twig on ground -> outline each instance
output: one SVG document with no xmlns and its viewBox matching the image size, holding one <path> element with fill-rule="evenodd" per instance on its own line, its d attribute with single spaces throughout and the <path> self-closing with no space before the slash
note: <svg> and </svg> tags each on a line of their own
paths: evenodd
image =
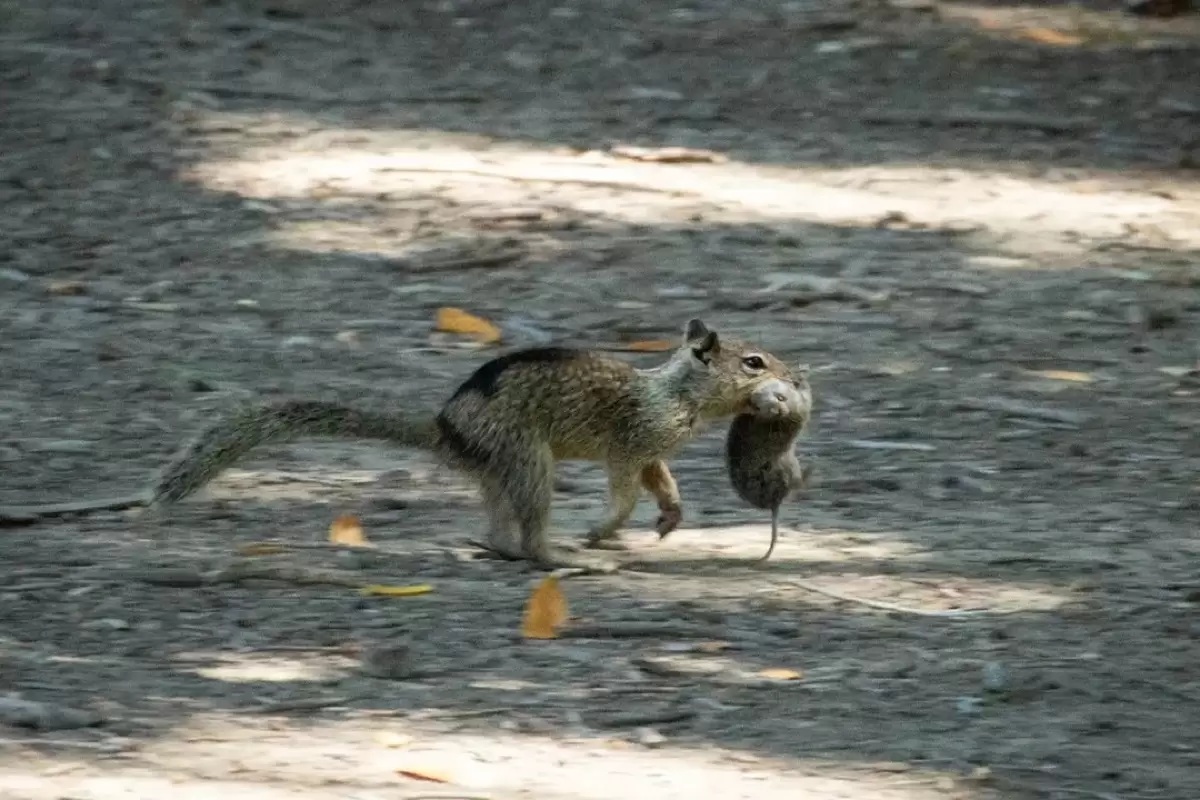
<svg viewBox="0 0 1200 800">
<path fill-rule="evenodd" d="M 845 443 L 852 448 L 861 449 L 924 452 L 932 452 L 936 450 L 936 446 L 929 443 L 900 441 L 876 440 L 850 440 Z"/>
<path fill-rule="evenodd" d="M 170 84 L 153 76 L 131 73 L 124 77 L 132 83 L 161 90 L 176 88 L 183 91 L 197 92 L 222 97 L 294 101 L 346 106 L 358 105 L 411 104 L 470 104 L 483 102 L 485 98 L 481 95 L 458 93 L 426 95 L 379 95 L 353 96 L 316 90 L 290 90 L 236 85 L 209 81 L 193 81 L 176 84 Z"/>
<path fill-rule="evenodd" d="M 149 501 L 148 495 L 141 494 L 32 506 L 0 506 L 0 525 L 18 525 L 33 524 L 45 518 L 107 510 L 123 510 L 147 505 Z"/>
<path fill-rule="evenodd" d="M 1027 405 L 1018 401 L 1000 397 L 989 398 L 963 398 L 956 403 L 956 407 L 961 410 L 982 411 L 994 412 L 1007 415 L 1060 423 L 1075 426 L 1081 425 L 1089 419 L 1085 413 Z"/>
<path fill-rule="evenodd" d="M 880 110 L 868 111 L 859 116 L 862 122 L 870 124 L 903 124 L 927 126 L 941 125 L 955 127 L 965 126 L 1027 128 L 1053 133 L 1066 133 L 1086 130 L 1094 125 L 1094 120 L 1083 117 L 1072 117 L 997 111 L 967 110 L 940 112 L 930 112 L 915 110 Z"/>
<path fill-rule="evenodd" d="M 1004 613 L 985 609 L 957 610 L 928 610 L 909 607 L 881 601 L 872 600 L 829 590 L 802 580 L 794 579 L 782 582 L 781 585 L 790 586 L 845 602 L 864 606 L 881 610 L 918 616 L 938 618 L 963 618 L 976 617 L 993 614 Z"/>
<path fill-rule="evenodd" d="M 264 19 L 260 19 L 247 22 L 251 26 L 270 31 L 292 34 L 299 37 L 332 44 L 343 44 L 346 40 L 345 36 L 337 32 L 314 28 L 287 21 Z"/>
<path fill-rule="evenodd" d="M 513 249 L 503 251 L 421 262 L 417 260 L 399 259 L 407 267 L 406 271 L 412 274 L 423 274 L 427 273 L 503 266 L 519 260 L 525 255 L 525 251 L 521 249 Z"/>
<path fill-rule="evenodd" d="M 301 585 L 329 585 L 360 589 L 366 584 L 363 580 L 349 577 L 330 571 L 305 568 L 294 565 L 276 564 L 258 561 L 240 561 L 220 569 L 203 571 L 182 567 L 171 567 L 135 569 L 128 574 L 131 579 L 154 585 L 186 588 L 239 582 L 247 580 L 272 580 Z"/>
<path fill-rule="evenodd" d="M 356 700 L 357 696 L 345 695 L 321 698 L 302 698 L 269 703 L 264 703 L 249 709 L 256 713 L 282 713 L 300 711 L 310 711 L 345 705 Z"/>
<path fill-rule="evenodd" d="M 406 167 L 383 167 L 377 171 L 386 173 L 413 174 L 442 174 L 513 181 L 520 183 L 546 183 L 564 185 L 574 185 L 623 191 L 631 191 L 678 196 L 691 196 L 695 193 L 682 189 L 662 188 L 646 184 L 605 179 L 594 179 L 582 177 L 525 175 L 474 168 L 419 167 L 408 166 Z"/>
<path fill-rule="evenodd" d="M 111 752 L 118 752 L 129 748 L 121 743 L 107 741 L 96 742 L 55 739 L 39 739 L 35 738 L 21 739 L 0 738 L 0 747 L 9 746 L 22 746 L 35 747 L 39 746 L 96 750 Z"/>
<path fill-rule="evenodd" d="M 681 722 L 694 718 L 696 714 L 695 710 L 679 707 L 660 708 L 607 715 L 588 716 L 587 722 L 596 727 L 610 729 L 640 727 Z"/>
<path fill-rule="evenodd" d="M 876 303 L 887 299 L 888 291 L 874 291 L 860 287 L 838 278 L 800 273 L 770 273 L 763 277 L 769 282 L 766 287 L 759 290 L 757 294 L 780 295 L 786 297 L 785 290 L 797 290 L 804 293 L 804 299 L 846 301 L 869 303 Z"/>
<path fill-rule="evenodd" d="M 559 639 L 612 639 L 635 638 L 724 640 L 776 643 L 780 641 L 777 637 L 727 629 L 717 630 L 711 628 L 680 622 L 638 622 L 613 621 L 609 622 L 584 622 L 567 624 L 559 632 Z"/>
</svg>

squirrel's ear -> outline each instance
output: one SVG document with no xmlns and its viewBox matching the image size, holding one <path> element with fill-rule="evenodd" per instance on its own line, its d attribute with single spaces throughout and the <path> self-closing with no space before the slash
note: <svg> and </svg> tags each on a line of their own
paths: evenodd
<svg viewBox="0 0 1200 800">
<path fill-rule="evenodd" d="M 693 318 L 688 322 L 684 338 L 685 346 L 691 350 L 693 356 L 703 364 L 709 364 L 719 348 L 719 340 L 716 332 L 710 330 L 701 320 Z"/>
<path fill-rule="evenodd" d="M 707 326 L 698 318 L 691 318 L 685 326 L 684 339 L 684 345 L 692 345 L 707 336 L 710 332 Z"/>
<path fill-rule="evenodd" d="M 808 378 L 810 374 L 810 365 L 807 363 L 799 363 L 794 366 L 794 371 L 799 378 Z"/>
</svg>

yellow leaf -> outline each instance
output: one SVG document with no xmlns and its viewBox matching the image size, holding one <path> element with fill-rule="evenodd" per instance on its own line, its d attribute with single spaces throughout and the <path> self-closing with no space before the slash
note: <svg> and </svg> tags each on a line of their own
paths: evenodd
<svg viewBox="0 0 1200 800">
<path fill-rule="evenodd" d="M 76 280 L 56 280 L 50 282 L 47 287 L 50 294 L 62 296 L 75 296 L 85 294 L 87 290 L 86 286 L 82 281 Z"/>
<path fill-rule="evenodd" d="M 400 775 L 406 777 L 413 779 L 441 783 L 452 783 L 452 778 L 447 772 L 433 768 L 417 765 L 397 768 L 396 772 Z"/>
<path fill-rule="evenodd" d="M 658 352 L 671 351 L 677 346 L 677 342 L 670 340 L 641 340 L 615 345 L 609 349 L 616 351 L 633 352 Z"/>
<path fill-rule="evenodd" d="M 343 515 L 336 518 L 331 525 L 329 531 L 329 539 L 331 543 L 355 546 L 367 546 L 368 542 L 365 538 L 359 518 L 353 515 Z"/>
<path fill-rule="evenodd" d="M 559 586 L 558 578 L 554 576 L 547 576 L 532 593 L 527 603 L 521 628 L 522 637 L 533 639 L 551 639 L 557 637 L 557 629 L 568 619 L 568 608 L 566 599 Z"/>
<path fill-rule="evenodd" d="M 1081 383 L 1090 383 L 1094 380 L 1088 373 L 1064 370 L 1039 370 L 1032 373 L 1046 379 L 1063 381 Z"/>
<path fill-rule="evenodd" d="M 454 307 L 443 307 L 438 309 L 435 324 L 435 330 L 445 332 L 471 336 L 486 344 L 493 344 L 500 341 L 502 337 L 502 333 L 500 329 L 487 320 Z"/>
<path fill-rule="evenodd" d="M 272 555 L 286 552 L 286 548 L 280 545 L 260 542 L 261 543 L 250 543 L 238 547 L 236 551 L 239 555 L 246 556 L 259 556 Z"/>
<path fill-rule="evenodd" d="M 424 594 L 432 592 L 433 586 L 426 584 L 421 585 L 399 586 L 377 585 L 368 585 L 361 588 L 360 593 L 366 596 L 404 597 Z"/>
<path fill-rule="evenodd" d="M 759 671 L 759 675 L 768 679 L 785 681 L 792 680 L 798 680 L 803 677 L 802 673 L 794 670 L 783 668 L 770 668 Z"/>
<path fill-rule="evenodd" d="M 1055 46 L 1078 46 L 1083 40 L 1079 37 L 1066 34 L 1047 28 L 1029 28 L 1020 32 L 1023 37 L 1035 42 Z"/>
</svg>

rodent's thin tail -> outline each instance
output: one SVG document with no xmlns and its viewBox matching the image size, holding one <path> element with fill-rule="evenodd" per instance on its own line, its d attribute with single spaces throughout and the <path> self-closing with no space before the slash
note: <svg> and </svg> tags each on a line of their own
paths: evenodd
<svg viewBox="0 0 1200 800">
<path fill-rule="evenodd" d="M 177 501 L 193 493 L 258 446 L 304 437 L 327 437 L 373 439 L 429 450 L 434 447 L 436 429 L 433 416 L 395 412 L 379 412 L 357 409 L 331 402 L 293 400 L 249 406 L 209 427 L 183 449 L 164 470 L 153 488 L 151 504 L 157 506 Z"/>
</svg>

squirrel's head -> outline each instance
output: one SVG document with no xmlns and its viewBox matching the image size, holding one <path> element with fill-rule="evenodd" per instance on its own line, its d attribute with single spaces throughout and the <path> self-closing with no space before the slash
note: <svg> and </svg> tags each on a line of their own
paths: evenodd
<svg viewBox="0 0 1200 800">
<path fill-rule="evenodd" d="M 687 373 L 697 396 L 701 398 L 700 415 L 708 419 L 748 413 L 767 418 L 779 418 L 789 416 L 809 416 L 812 401 L 806 365 L 790 366 L 761 347 L 749 342 L 719 335 L 695 317 L 686 324 L 682 345 L 673 358 L 685 364 Z"/>
</svg>

